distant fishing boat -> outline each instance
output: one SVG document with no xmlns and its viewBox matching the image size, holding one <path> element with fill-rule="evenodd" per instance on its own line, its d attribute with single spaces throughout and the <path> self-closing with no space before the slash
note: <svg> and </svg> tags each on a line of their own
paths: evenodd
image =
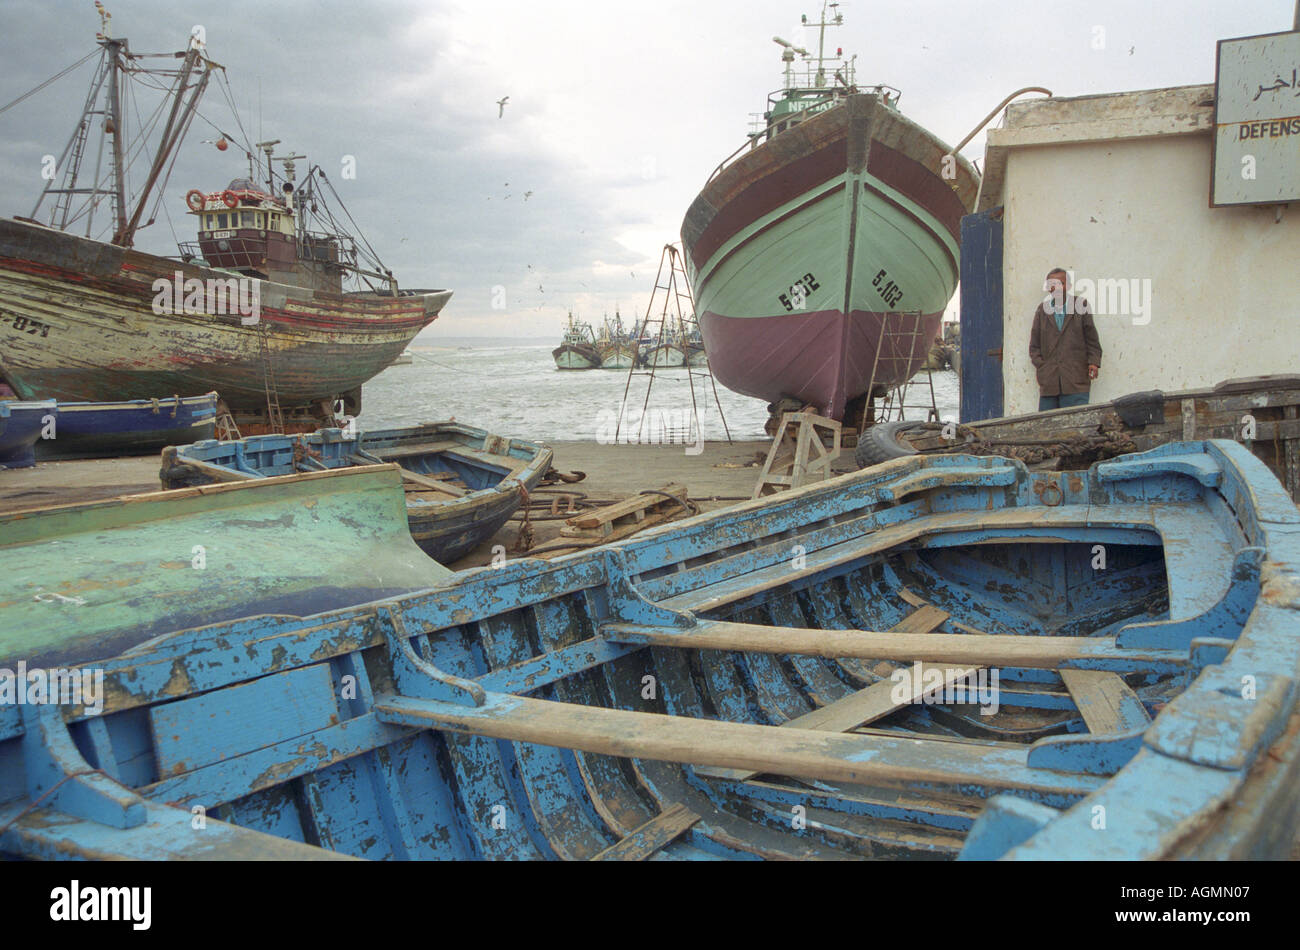
<svg viewBox="0 0 1300 950">
<path fill-rule="evenodd" d="M 575 322 L 570 311 L 568 318 L 568 323 L 561 344 L 552 351 L 557 368 L 563 370 L 579 370 L 600 368 L 601 358 L 592 327 L 586 322 Z"/>
<path fill-rule="evenodd" d="M 402 352 L 399 356 L 394 359 L 391 365 L 412 365 L 414 361 L 414 355 L 408 350 Z"/>
<path fill-rule="evenodd" d="M 0 351 L 0 378 L 22 398 L 55 398 L 68 401 L 115 401 L 216 391 L 232 412 L 267 412 L 303 408 L 326 420 L 338 398 L 349 415 L 360 411 L 360 385 L 389 365 L 419 331 L 437 317 L 452 292 L 403 290 L 365 243 L 331 225 L 325 201 L 338 199 L 319 165 L 310 165 L 304 181 L 295 179 L 295 155 L 273 158 L 275 141 L 246 145 L 250 172 L 214 192 L 191 188 L 185 199 L 199 239 L 181 246 L 180 261 L 133 250 L 138 231 L 154 221 L 147 213 L 210 80 L 225 77 L 195 37 L 171 67 L 154 68 L 114 36 L 102 8 L 101 58 L 84 111 L 57 165 L 62 178 L 50 180 L 29 217 L 0 220 Z M 126 142 L 123 102 L 134 101 L 134 82 L 157 85 L 171 80 L 170 109 L 151 155 L 146 141 Z M 127 190 L 128 153 L 137 149 L 148 162 L 149 174 L 133 200 Z M 87 137 L 102 129 L 105 174 L 81 168 L 96 146 Z M 101 207 L 112 211 L 106 241 L 96 237 L 94 212 Z M 36 220 L 48 198 L 48 226 Z M 225 134 L 214 143 L 222 151 L 229 147 Z M 344 290 L 345 278 L 358 289 Z"/>
<path fill-rule="evenodd" d="M 406 535 L 398 470 L 382 465 L 0 515 L 0 668 L 58 669 L 63 685 L 100 677 L 95 693 L 55 703 L 0 703 L 0 853 L 11 858 L 301 858 L 587 860 L 849 859 L 1092 860 L 1287 858 L 1293 845 L 1300 786 L 1296 781 L 1300 512 L 1260 462 L 1234 442 L 1176 443 L 1070 475 L 1030 472 L 1020 461 L 956 456 L 906 460 L 652 529 L 636 537 L 549 562 L 525 558 L 453 575 L 422 557 Z"/>
<path fill-rule="evenodd" d="M 785 87 L 769 96 L 763 127 L 715 170 L 685 216 L 680 235 L 711 369 L 721 383 L 738 392 L 777 404 L 784 396 L 818 407 L 824 415 L 841 420 L 850 401 L 907 380 L 923 363 L 959 278 L 959 219 L 973 207 L 980 179 L 972 165 L 898 110 L 898 91 L 886 86 L 858 87 L 854 57 L 846 61 L 840 48 L 828 55 L 825 32 L 843 23 L 839 12 L 829 19 L 823 7 L 816 57 L 777 36 L 785 66 Z M 810 63 L 807 77 L 795 77 L 796 53 Z"/>
<path fill-rule="evenodd" d="M 39 439 L 35 446 L 37 460 L 128 456 L 154 453 L 168 445 L 185 444 L 214 437 L 219 394 L 213 392 L 202 396 L 161 398 L 105 403 L 58 403 L 54 410 L 52 437 Z"/>
<path fill-rule="evenodd" d="M 702 336 L 698 328 L 693 328 L 687 332 L 683 338 L 682 345 L 684 357 L 684 366 L 705 366 L 708 362 L 706 351 Z"/>
<path fill-rule="evenodd" d="M 597 341 L 601 368 L 612 369 L 630 369 L 636 364 L 639 351 L 638 344 L 623 326 L 620 316 L 617 312 L 612 326 L 606 318 L 601 334 Z"/>
<path fill-rule="evenodd" d="M 452 422 L 401 429 L 379 430 L 350 436 L 341 429 L 326 429 L 310 435 L 262 435 L 229 442 L 208 441 L 165 450 L 160 478 L 166 489 L 394 462 L 402 466 L 410 533 L 422 550 L 444 566 L 461 558 L 499 531 L 550 467 L 552 450 L 531 442 L 492 435 L 482 429 Z"/>
<path fill-rule="evenodd" d="M 57 405 L 55 400 L 32 401 L 6 400 L 0 402 L 0 468 L 14 469 L 32 467 L 36 463 L 35 444 L 41 437 L 43 430 L 49 430 Z"/>
</svg>

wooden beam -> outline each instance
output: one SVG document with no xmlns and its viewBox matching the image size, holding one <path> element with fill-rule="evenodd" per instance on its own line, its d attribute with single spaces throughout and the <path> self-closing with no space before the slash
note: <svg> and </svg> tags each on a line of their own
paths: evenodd
<svg viewBox="0 0 1300 950">
<path fill-rule="evenodd" d="M 1069 669 L 1061 669 L 1060 674 L 1090 732 L 1099 735 L 1127 732 L 1150 724 L 1150 718 L 1141 701 L 1120 676 L 1109 672 Z"/>
<path fill-rule="evenodd" d="M 1067 804 L 1103 786 L 1105 777 L 1030 768 L 1027 763 L 1028 747 L 1002 743 L 938 743 L 915 737 L 865 736 L 702 719 L 565 703 L 489 692 L 484 705 L 477 707 L 392 694 L 378 697 L 373 710 L 380 722 L 453 732 L 624 757 L 731 768 L 833 782 L 913 788 L 917 786 L 964 786 L 967 792 L 994 794 L 1010 790 Z"/>
<path fill-rule="evenodd" d="M 1185 652 L 1158 650 L 1119 650 L 1111 638 L 899 633 L 887 631 L 827 630 L 704 620 L 689 628 L 669 628 L 651 625 L 609 623 L 601 625 L 601 635 L 612 641 L 687 648 L 877 660 L 900 660 L 984 666 L 1056 669 L 1068 664 L 1096 665 L 1090 661 L 1107 660 L 1109 665 L 1133 671 L 1172 666 L 1181 668 L 1188 660 Z"/>
<path fill-rule="evenodd" d="M 639 861 L 647 859 L 702 819 L 682 803 L 676 803 L 654 818 L 638 827 L 618 842 L 593 857 L 592 861 L 620 860 L 625 861 Z"/>
<path fill-rule="evenodd" d="M 781 724 L 780 728 L 806 729 L 833 732 L 846 732 L 878 720 L 909 705 L 918 703 L 976 672 L 980 667 L 940 665 L 942 680 L 927 687 L 923 685 L 927 668 L 923 667 L 920 676 L 910 669 L 906 682 L 900 685 L 892 679 L 884 679 L 850 695 Z M 728 769 L 705 769 L 697 770 L 708 777 L 746 781 L 757 776 L 759 772 Z M 927 670 L 937 669 L 932 663 Z"/>
</svg>

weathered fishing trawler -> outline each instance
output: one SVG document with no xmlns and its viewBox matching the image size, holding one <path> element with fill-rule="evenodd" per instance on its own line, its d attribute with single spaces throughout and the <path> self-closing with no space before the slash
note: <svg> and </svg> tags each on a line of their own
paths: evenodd
<svg viewBox="0 0 1300 950">
<path fill-rule="evenodd" d="M 616 311 L 613 325 L 606 318 L 600 337 L 597 341 L 599 351 L 601 368 L 626 370 L 632 368 L 638 361 L 639 345 L 632 335 L 627 332 L 623 325 L 620 314 Z"/>
<path fill-rule="evenodd" d="M 980 180 L 972 165 L 898 110 L 898 91 L 886 86 L 857 87 L 854 60 L 828 54 L 825 33 L 844 19 L 823 6 L 816 57 L 782 38 L 785 85 L 769 97 L 764 126 L 717 168 L 686 214 L 680 233 L 710 365 L 720 382 L 738 392 L 777 403 L 785 396 L 818 407 L 825 416 L 842 420 L 849 401 L 906 381 L 922 365 L 958 281 L 959 219 L 973 208 Z M 796 53 L 809 62 L 808 77 L 795 77 Z"/>
<path fill-rule="evenodd" d="M 1297 811 L 1300 513 L 1261 463 L 1233 442 L 1175 444 L 1076 473 L 1033 473 L 1017 460 L 966 457 L 914 458 L 657 528 L 605 548 L 546 562 L 528 559 L 451 576 L 417 552 L 406 533 L 398 470 L 376 466 L 0 516 L 0 667 L 59 668 L 65 685 L 102 675 L 100 689 L 52 704 L 0 705 L 0 856 L 39 858 L 504 858 L 527 859 L 932 858 L 1121 859 L 1273 857 L 1291 850 Z M 187 569 L 194 539 L 203 538 L 208 570 Z M 207 822 L 196 834 L 190 809 L 202 805 Z"/>
<path fill-rule="evenodd" d="M 338 398 L 353 416 L 360 410 L 360 385 L 391 363 L 420 330 L 434 320 L 452 293 L 403 290 L 366 244 L 336 227 L 318 231 L 309 220 L 332 189 L 319 166 L 311 166 L 302 183 L 295 179 L 293 157 L 272 159 L 274 142 L 247 145 L 249 175 L 214 193 L 191 189 L 186 200 L 198 226 L 198 244 L 182 245 L 180 261 L 134 250 L 135 239 L 166 190 L 168 170 L 210 80 L 225 82 L 222 67 L 208 59 L 201 41 L 194 37 L 174 69 L 153 69 L 111 33 L 106 13 L 98 41 L 102 53 L 83 115 L 57 163 L 62 179 L 51 178 L 29 218 L 0 219 L 0 378 L 23 398 L 106 401 L 217 391 L 230 411 L 276 415 L 302 409 L 327 420 Z M 147 177 L 133 199 L 128 194 L 129 151 L 150 145 L 126 140 L 125 107 L 130 82 L 158 83 L 158 76 L 171 77 L 171 107 L 152 154 Z M 95 209 L 104 206 L 113 212 L 105 241 L 95 232 Z M 47 198 L 52 200 L 47 225 L 36 221 Z M 83 160 L 95 157 L 95 174 L 83 173 Z M 96 158 L 91 132 L 104 131 Z M 225 134 L 215 143 L 222 152 L 230 145 Z"/>
<path fill-rule="evenodd" d="M 324 429 L 308 436 L 261 435 L 236 441 L 205 441 L 164 450 L 160 477 L 163 488 L 171 489 L 345 468 L 351 466 L 393 463 L 401 465 L 411 535 L 423 551 L 443 565 L 450 565 L 496 534 L 540 481 L 552 462 L 552 450 L 536 443 L 493 435 L 484 430 L 452 421 L 407 428 L 350 434 L 340 429 Z"/>
<path fill-rule="evenodd" d="M 553 350 L 552 354 L 558 369 L 565 370 L 594 369 L 601 367 L 601 356 L 591 326 L 585 322 L 575 322 L 571 311 L 568 316 L 568 323 L 561 344 Z"/>
</svg>

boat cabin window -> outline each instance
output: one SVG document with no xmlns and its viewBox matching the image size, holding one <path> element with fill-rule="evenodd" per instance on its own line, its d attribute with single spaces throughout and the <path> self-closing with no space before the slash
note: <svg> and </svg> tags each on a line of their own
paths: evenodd
<svg viewBox="0 0 1300 950">
<path fill-rule="evenodd" d="M 253 212 L 242 212 L 242 227 L 251 228 L 255 226 L 254 221 L 255 216 Z"/>
<path fill-rule="evenodd" d="M 206 230 L 212 230 L 214 226 L 214 214 L 206 214 Z"/>
<path fill-rule="evenodd" d="M 218 229 L 225 229 L 227 226 L 227 216 L 224 212 L 217 215 L 217 225 Z"/>
</svg>

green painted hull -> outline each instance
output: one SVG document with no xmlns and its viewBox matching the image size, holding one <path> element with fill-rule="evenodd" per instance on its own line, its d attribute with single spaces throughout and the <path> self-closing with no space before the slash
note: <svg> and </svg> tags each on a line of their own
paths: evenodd
<svg viewBox="0 0 1300 950">
<path fill-rule="evenodd" d="M 0 606 L 6 619 L 0 630 L 0 660 L 24 658 L 31 665 L 70 662 L 81 656 L 109 656 L 157 634 L 257 614 L 307 615 L 429 587 L 452 574 L 422 553 L 410 536 L 399 468 L 392 465 L 180 490 L 0 515 L 0 558 L 23 569 L 0 574 Z"/>
</svg>

